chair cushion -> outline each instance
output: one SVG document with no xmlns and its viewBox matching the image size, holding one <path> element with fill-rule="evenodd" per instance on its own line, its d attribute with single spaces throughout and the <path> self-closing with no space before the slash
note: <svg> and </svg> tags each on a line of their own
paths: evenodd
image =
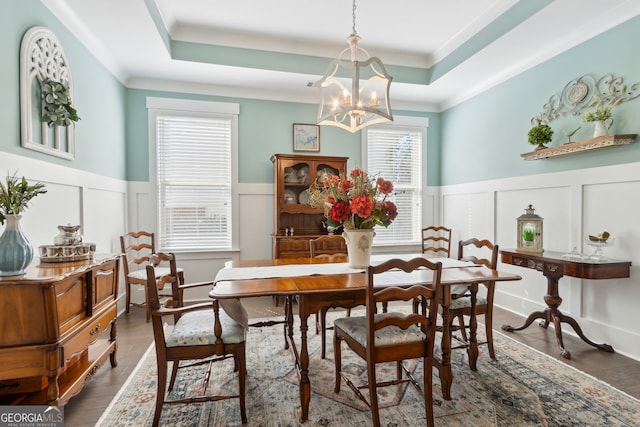
<svg viewBox="0 0 640 427">
<path fill-rule="evenodd" d="M 464 296 L 451 301 L 450 307 L 449 305 L 449 310 L 454 310 L 466 308 L 471 308 L 471 296 Z M 488 303 L 486 297 L 478 295 L 476 299 L 476 306 L 481 305 L 485 305 Z"/>
<path fill-rule="evenodd" d="M 217 341 L 214 331 L 214 314 L 212 309 L 208 309 L 184 313 L 166 338 L 166 347 L 173 347 L 202 345 L 213 344 Z M 222 339 L 225 343 L 232 344 L 240 343 L 245 341 L 245 329 L 222 311 L 220 313 L 220 319 L 222 326 Z"/>
<path fill-rule="evenodd" d="M 375 333 L 376 346 L 392 345 L 420 341 L 424 341 L 425 336 L 417 325 L 413 325 L 404 330 L 396 326 L 390 326 L 377 330 Z M 336 319 L 333 326 L 342 330 L 363 346 L 366 346 L 366 324 L 367 320 L 366 316 L 355 316 Z M 375 315 L 376 321 L 392 315 L 405 315 L 401 313 L 383 313 Z"/>
<path fill-rule="evenodd" d="M 128 276 L 130 278 L 142 280 L 146 280 L 146 268 L 142 268 L 144 269 L 137 270 L 129 273 Z M 170 268 L 166 267 L 158 267 L 154 269 L 157 278 L 161 276 L 170 274 Z M 184 270 L 180 268 L 177 268 L 178 274 Z"/>
</svg>

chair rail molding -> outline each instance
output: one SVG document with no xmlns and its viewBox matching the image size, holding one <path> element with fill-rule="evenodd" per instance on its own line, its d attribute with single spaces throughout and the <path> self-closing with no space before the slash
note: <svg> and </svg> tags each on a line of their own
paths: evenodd
<svg viewBox="0 0 640 427">
<path fill-rule="evenodd" d="M 42 119 L 41 83 L 47 78 L 67 85 L 70 98 L 73 100 L 73 83 L 71 69 L 63 49 L 55 35 L 48 29 L 44 27 L 32 27 L 23 36 L 20 52 L 20 88 L 21 110 L 21 145 L 27 148 L 70 160 L 75 159 L 75 130 L 73 125 L 49 127 Z"/>
<path fill-rule="evenodd" d="M 587 74 L 568 82 L 560 93 L 553 94 L 547 103 L 543 105 L 543 110 L 531 119 L 531 124 L 548 123 L 555 119 L 568 114 L 579 115 L 587 109 L 601 107 L 606 104 L 613 106 L 637 98 L 640 94 L 640 82 L 630 85 L 625 84 L 622 77 L 617 77 L 612 74 L 607 74 L 599 78 Z"/>
</svg>

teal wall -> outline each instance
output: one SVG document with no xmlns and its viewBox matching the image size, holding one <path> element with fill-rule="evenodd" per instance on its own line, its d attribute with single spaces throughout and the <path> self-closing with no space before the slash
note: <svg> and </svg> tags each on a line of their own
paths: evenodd
<svg viewBox="0 0 640 427">
<path fill-rule="evenodd" d="M 131 181 L 147 181 L 149 177 L 148 160 L 149 140 L 146 101 L 146 97 L 176 98 L 238 103 L 240 107 L 239 124 L 239 183 L 273 183 L 273 168 L 270 158 L 273 153 L 292 153 L 292 127 L 294 123 L 314 123 L 316 118 L 317 105 L 308 104 L 219 97 L 132 89 L 128 90 L 127 99 L 127 179 Z M 361 153 L 360 132 L 353 134 L 334 127 L 322 126 L 320 132 L 320 155 L 345 156 L 350 158 L 350 168 L 361 163 Z M 439 135 L 439 114 L 434 114 L 395 111 L 395 115 L 408 115 L 429 117 L 428 146 L 425 157 L 429 163 L 428 181 L 430 185 L 438 181 Z"/>
<path fill-rule="evenodd" d="M 314 123 L 317 106 L 309 104 L 219 97 L 168 92 L 127 89 L 37 0 L 0 0 L 0 54 L 5 60 L 0 66 L 0 88 L 6 101 L 0 106 L 0 150 L 96 173 L 100 175 L 133 181 L 149 180 L 148 157 L 148 126 L 146 100 L 147 96 L 234 102 L 240 104 L 239 133 L 239 182 L 244 183 L 270 183 L 272 179 L 271 153 L 292 153 L 292 123 Z M 543 105 L 573 79 L 589 73 L 597 77 L 610 73 L 623 78 L 628 85 L 640 82 L 640 60 L 633 41 L 640 39 L 640 17 L 636 17 L 603 34 L 442 113 L 423 113 L 395 110 L 393 114 L 427 117 L 429 121 L 425 158 L 427 166 L 425 184 L 436 186 L 528 175 L 640 161 L 640 144 L 539 161 L 524 161 L 519 155 L 532 149 L 526 140 L 531 118 L 540 112 Z M 74 101 L 82 120 L 76 124 L 76 160 L 69 161 L 22 148 L 20 138 L 19 51 L 22 37 L 31 26 L 44 26 L 52 30 L 60 41 L 70 62 L 75 86 Z M 320 155 L 349 156 L 352 166 L 361 163 L 360 133 L 351 134 L 340 129 L 322 126 Z M 640 100 L 636 99 L 614 107 L 614 133 L 637 133 L 640 113 Z M 581 123 L 579 117 L 569 116 L 550 123 L 555 132 L 552 146 L 566 142 L 563 131 L 582 126 L 573 141 L 591 138 L 592 125 Z"/>
<path fill-rule="evenodd" d="M 96 173 L 100 175 L 122 179 L 126 177 L 125 160 L 125 101 L 126 89 L 118 81 L 38 0 L 0 0 L 0 56 L 3 60 L 0 66 L 0 91 L 3 95 L 4 102 L 0 105 L 0 151 L 8 152 Z M 71 161 L 51 156 L 21 147 L 20 134 L 20 84 L 19 69 L 20 47 L 23 35 L 32 26 L 43 26 L 48 28 L 56 35 L 69 61 L 74 83 L 74 104 L 81 119 L 76 125 L 76 158 Z"/>
<path fill-rule="evenodd" d="M 527 133 L 531 126 L 530 120 L 540 112 L 551 96 L 562 91 L 568 82 L 586 74 L 591 74 L 597 78 L 610 73 L 617 77 L 622 77 L 627 87 L 640 82 L 640 57 L 637 53 L 637 42 L 640 38 L 640 16 L 629 21 L 487 91 L 442 113 L 442 131 L 441 184 L 446 185 L 603 166 L 640 161 L 640 143 L 620 147 L 537 161 L 526 161 L 519 157 L 521 153 L 532 151 L 534 147 L 527 143 Z M 621 134 L 639 133 L 640 97 L 613 107 L 614 124 L 610 133 Z M 581 122 L 580 116 L 566 116 L 549 123 L 555 133 L 550 146 L 557 146 L 568 141 L 563 132 L 582 127 L 572 138 L 572 142 L 590 139 L 593 134 L 593 124 Z"/>
</svg>

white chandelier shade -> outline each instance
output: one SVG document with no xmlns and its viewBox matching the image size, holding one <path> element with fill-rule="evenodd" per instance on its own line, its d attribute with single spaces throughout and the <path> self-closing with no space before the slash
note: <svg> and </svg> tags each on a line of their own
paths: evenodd
<svg viewBox="0 0 640 427">
<path fill-rule="evenodd" d="M 341 52 L 337 59 L 333 60 L 324 75 L 316 84 L 321 90 L 321 99 L 317 119 L 318 124 L 336 126 L 353 133 L 373 124 L 392 121 L 393 117 L 389 100 L 389 89 L 393 78 L 387 72 L 381 60 L 376 57 L 370 57 L 366 50 L 358 46 L 360 38 L 355 31 L 355 0 L 354 1 L 354 32 L 348 37 L 349 47 Z"/>
</svg>

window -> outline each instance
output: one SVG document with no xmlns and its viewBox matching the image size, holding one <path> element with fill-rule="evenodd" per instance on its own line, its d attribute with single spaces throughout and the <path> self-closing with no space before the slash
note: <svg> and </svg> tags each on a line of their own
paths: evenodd
<svg viewBox="0 0 640 427">
<path fill-rule="evenodd" d="M 375 245 L 394 245 L 419 243 L 421 238 L 422 198 L 422 149 L 426 136 L 427 119 L 421 118 L 397 118 L 393 123 L 369 126 L 363 133 L 363 160 L 366 170 L 373 175 L 379 175 L 387 180 L 391 180 L 394 185 L 394 194 L 392 200 L 398 207 L 398 216 L 388 228 L 376 227 Z"/>
<path fill-rule="evenodd" d="M 153 98 L 147 104 L 156 107 L 150 110 L 151 138 L 155 138 L 158 223 L 158 247 L 164 251 L 186 251 L 231 250 L 234 246 L 234 226 L 233 221 L 235 170 L 237 146 L 237 123 L 238 105 Z"/>
</svg>

